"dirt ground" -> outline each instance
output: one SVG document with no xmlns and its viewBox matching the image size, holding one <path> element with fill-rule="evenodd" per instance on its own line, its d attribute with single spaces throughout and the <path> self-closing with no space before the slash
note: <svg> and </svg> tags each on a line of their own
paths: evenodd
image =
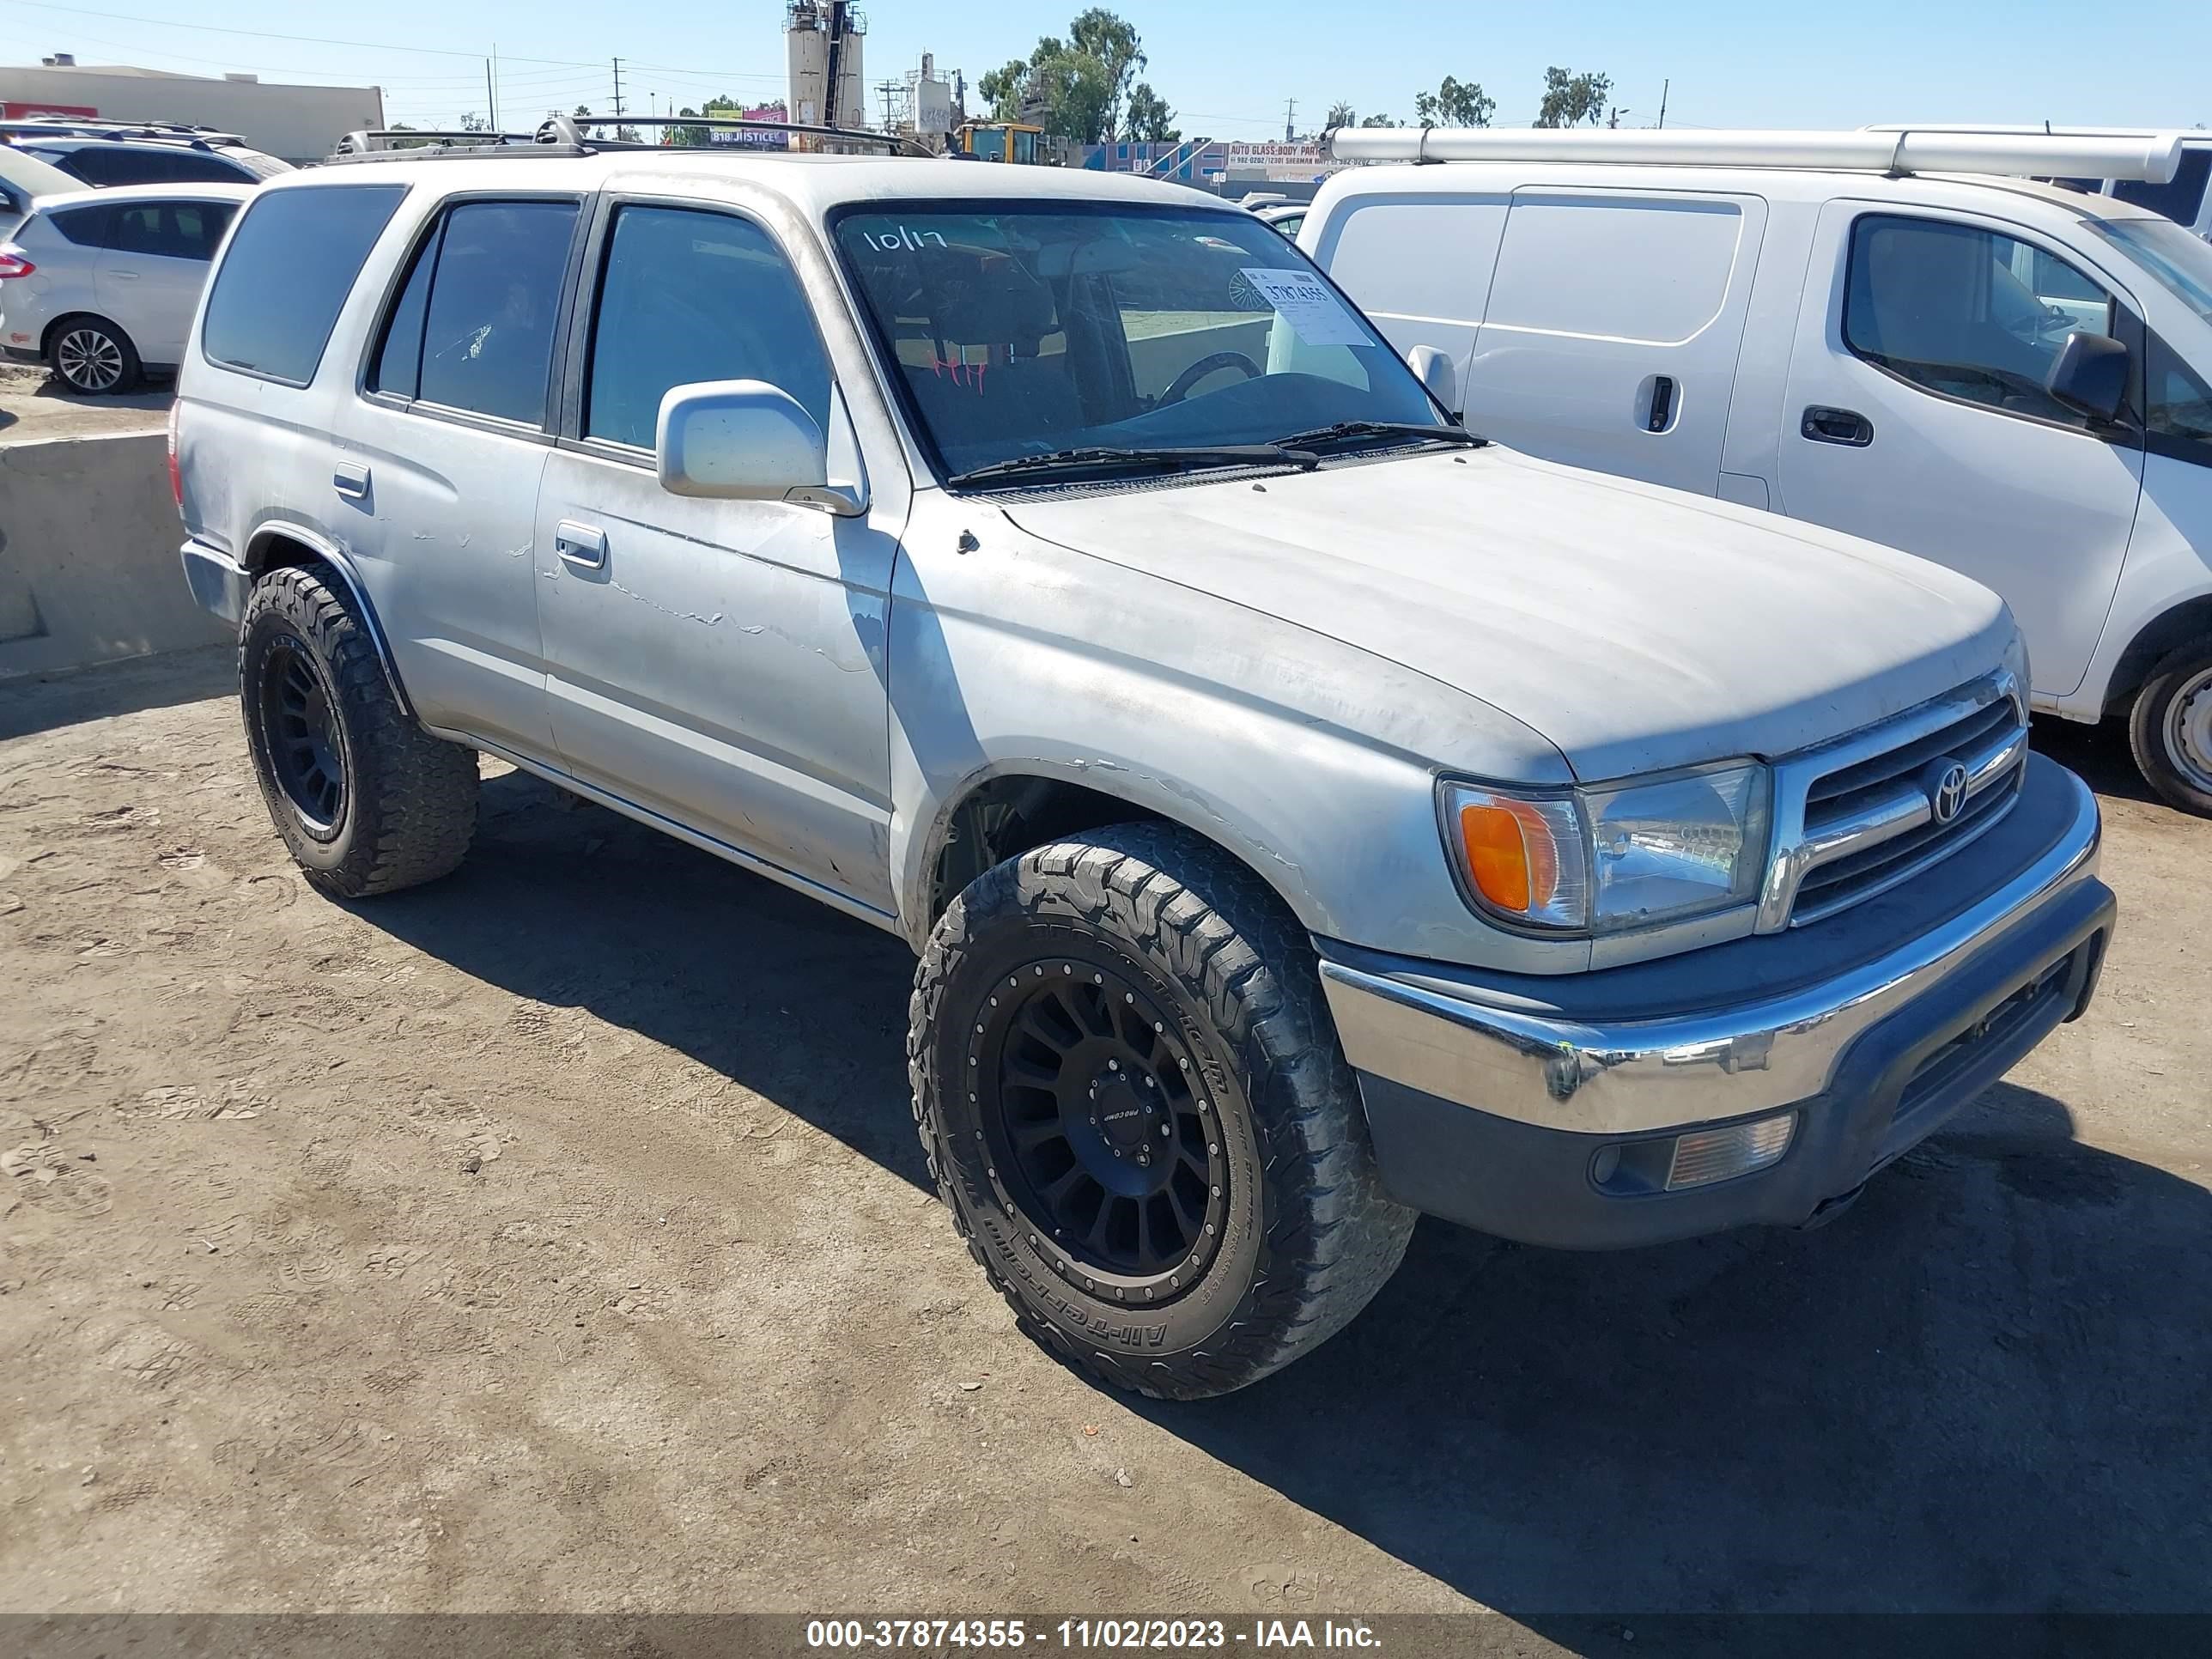
<svg viewBox="0 0 2212 1659">
<path fill-rule="evenodd" d="M 2100 1002 L 1825 1231 L 1743 1235 L 1622 1255 L 1553 1255 L 1425 1222 L 1402 1273 L 1352 1329 L 1314 1358 L 1239 1396 L 1162 1407 L 1101 1393 L 1019 1339 L 921 1183 L 900 1042 L 911 959 L 899 942 L 519 775 L 489 778 L 477 851 L 454 878 L 356 908 L 314 896 L 287 863 L 252 783 L 220 649 L 0 691 L 0 1608 L 1317 1613 L 1496 1608 L 1518 1650 L 1588 1650 L 1577 1614 L 1777 1609 L 2203 1610 L 2212 1595 L 2212 829 L 2149 802 L 2099 734 L 2038 732 L 2106 791 L 2106 872 L 2124 907 Z"/>
<path fill-rule="evenodd" d="M 76 437 L 100 434 L 161 429 L 173 397 L 168 381 L 155 381 L 136 392 L 120 396 L 86 397 L 68 391 L 41 368 L 0 362 L 0 436 L 9 441 L 30 438 Z"/>
</svg>

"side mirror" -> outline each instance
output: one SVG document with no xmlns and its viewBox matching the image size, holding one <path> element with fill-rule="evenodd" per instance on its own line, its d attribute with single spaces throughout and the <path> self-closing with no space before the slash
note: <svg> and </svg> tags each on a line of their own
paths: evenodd
<svg viewBox="0 0 2212 1659">
<path fill-rule="evenodd" d="M 784 501 L 796 492 L 822 491 L 828 483 L 825 434 L 802 405 L 787 393 L 763 381 L 739 380 L 684 384 L 668 389 L 659 404 L 655 445 L 659 477 L 663 488 L 681 496 Z"/>
<path fill-rule="evenodd" d="M 1432 346 L 1417 345 L 1408 348 L 1405 355 L 1408 366 L 1443 409 L 1455 418 L 1461 413 L 1456 372 L 1451 359 L 1443 350 Z"/>
<path fill-rule="evenodd" d="M 2115 420 L 2124 404 L 2130 374 L 2130 356 L 2126 345 L 2108 336 L 2076 331 L 2067 337 L 2046 378 L 2045 391 L 2055 401 L 2103 422 Z"/>
</svg>

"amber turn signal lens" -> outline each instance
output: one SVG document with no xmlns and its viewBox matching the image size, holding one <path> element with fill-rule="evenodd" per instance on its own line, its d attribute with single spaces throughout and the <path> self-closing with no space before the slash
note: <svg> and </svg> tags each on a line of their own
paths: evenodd
<svg viewBox="0 0 2212 1659">
<path fill-rule="evenodd" d="M 1463 805 L 1459 815 L 1468 871 L 1483 897 L 1501 910 L 1523 915 L 1550 903 L 1558 886 L 1558 860 L 1549 827 L 1536 809 L 1520 802 L 1495 800 Z"/>
</svg>

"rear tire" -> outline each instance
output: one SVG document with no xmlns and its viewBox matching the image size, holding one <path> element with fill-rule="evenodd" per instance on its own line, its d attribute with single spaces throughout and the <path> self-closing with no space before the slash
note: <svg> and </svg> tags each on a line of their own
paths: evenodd
<svg viewBox="0 0 2212 1659">
<path fill-rule="evenodd" d="M 349 597 L 335 590 L 311 569 L 288 567 L 271 573 L 253 589 L 242 618 L 239 659 L 244 721 L 256 775 L 276 828 L 313 885 L 334 897 L 359 898 L 397 890 L 445 876 L 463 861 L 475 829 L 479 777 L 474 750 L 428 736 L 401 708 Z"/>
<path fill-rule="evenodd" d="M 2154 667 L 2133 703 L 2129 723 L 2131 750 L 2144 777 L 2160 796 L 2180 811 L 2212 817 L 2212 635 L 2190 641 L 2166 655 Z"/>
<path fill-rule="evenodd" d="M 136 390 L 143 381 L 143 368 L 133 343 L 122 329 L 102 317 L 77 315 L 64 319 L 51 331 L 48 359 L 51 372 L 71 390 L 88 395 L 116 395 Z"/>
<path fill-rule="evenodd" d="M 1101 1377 L 1160 1398 L 1195 1399 L 1240 1389 L 1310 1351 L 1351 1322 L 1400 1264 L 1417 1215 L 1382 1192 L 1354 1081 L 1328 1014 L 1308 935 L 1255 874 L 1198 836 L 1174 827 L 1129 823 L 1044 846 L 987 871 L 955 899 L 933 932 L 917 971 L 908 1042 L 916 1118 L 933 1176 L 971 1251 L 1034 1340 Z"/>
</svg>

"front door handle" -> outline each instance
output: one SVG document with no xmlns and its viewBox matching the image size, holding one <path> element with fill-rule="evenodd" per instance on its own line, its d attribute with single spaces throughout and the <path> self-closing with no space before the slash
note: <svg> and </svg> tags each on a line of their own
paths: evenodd
<svg viewBox="0 0 2212 1659">
<path fill-rule="evenodd" d="M 341 463 L 335 465 L 332 478 L 332 487 L 339 495 L 354 500 L 366 499 L 369 490 L 370 473 L 368 466 L 349 463 Z"/>
<path fill-rule="evenodd" d="M 1806 407 L 1801 420 L 1801 434 L 1808 440 L 1846 447 L 1863 447 L 1871 444 L 1875 432 L 1870 420 L 1855 410 L 1817 405 Z"/>
<path fill-rule="evenodd" d="M 596 527 L 565 520 L 557 523 L 555 539 L 556 551 L 562 560 L 580 568 L 596 570 L 605 567 L 607 553 L 607 543 L 605 532 Z"/>
</svg>

